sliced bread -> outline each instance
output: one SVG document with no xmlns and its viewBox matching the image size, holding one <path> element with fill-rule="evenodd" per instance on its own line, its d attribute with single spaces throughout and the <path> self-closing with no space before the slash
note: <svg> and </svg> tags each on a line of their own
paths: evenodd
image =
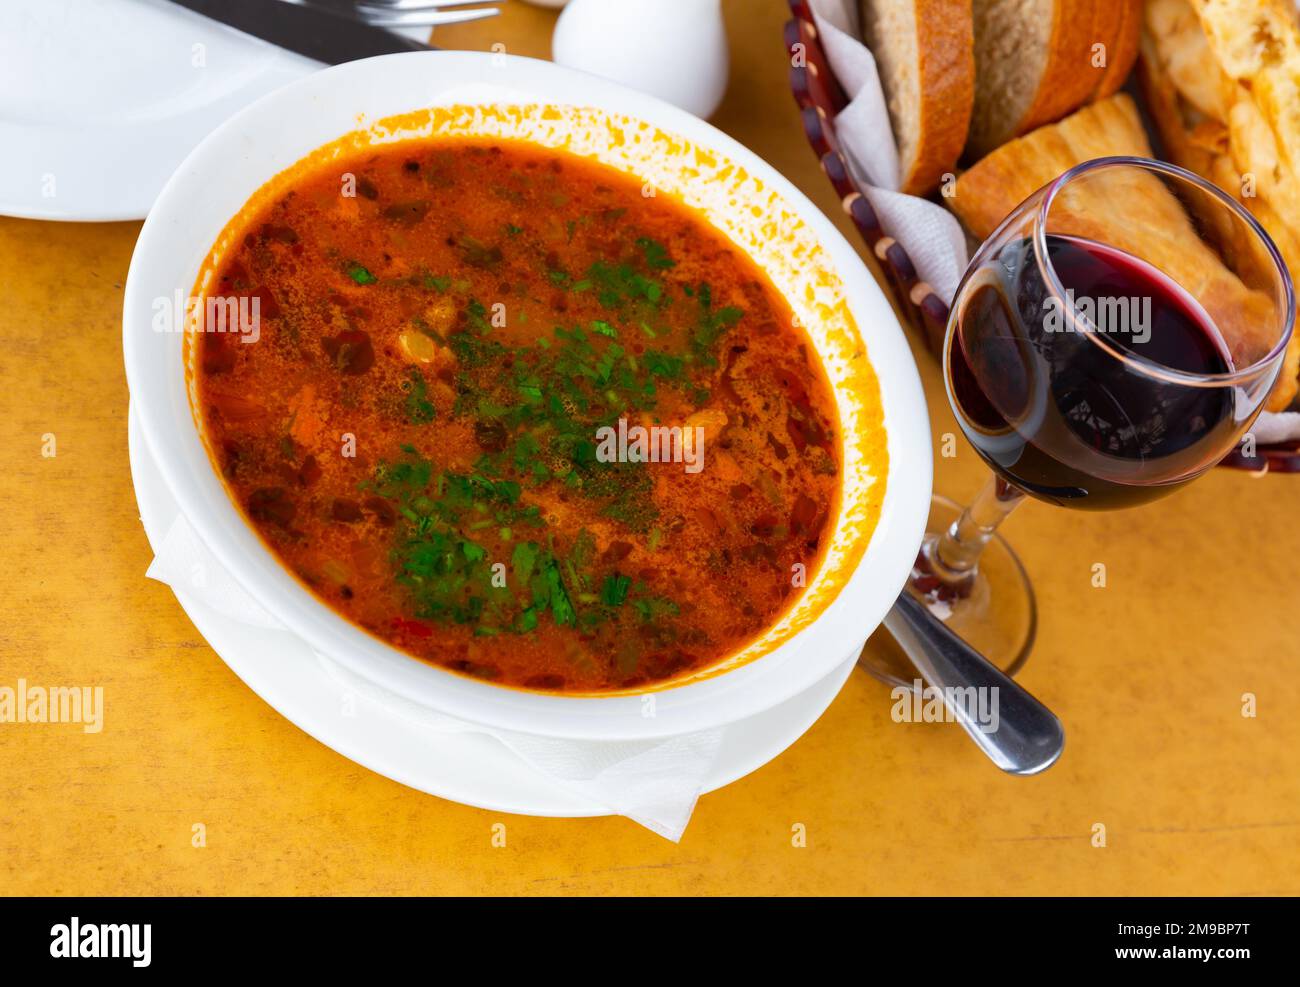
<svg viewBox="0 0 1300 987">
<path fill-rule="evenodd" d="M 1115 22 L 1113 34 L 1107 46 L 1105 68 L 1092 96 L 1093 100 L 1104 99 L 1117 92 L 1129 76 L 1138 55 L 1141 34 L 1142 0 L 1118 0 L 1117 8 L 1114 12 Z"/>
<path fill-rule="evenodd" d="M 1120 38 L 1125 3 L 1129 0 L 1092 0 L 1089 23 L 1083 29 L 1087 43 L 1086 70 L 1089 77 L 1087 101 L 1098 98 L 1097 94 L 1110 64 L 1112 54 Z"/>
<path fill-rule="evenodd" d="M 974 96 L 975 76 L 971 0 L 860 0 L 862 35 L 876 60 L 899 152 L 900 166 L 900 190 L 909 194 L 927 194 L 940 182 L 944 174 L 954 171 L 965 142 Z"/>
<path fill-rule="evenodd" d="M 976 76 L 976 89 L 967 148 L 971 156 L 980 157 L 1015 136 L 1063 116 L 1086 101 L 1098 84 L 1096 70 L 1090 67 L 1098 0 L 974 0 L 972 11 Z M 1114 0 L 1099 0 L 1108 7 Z"/>
</svg>

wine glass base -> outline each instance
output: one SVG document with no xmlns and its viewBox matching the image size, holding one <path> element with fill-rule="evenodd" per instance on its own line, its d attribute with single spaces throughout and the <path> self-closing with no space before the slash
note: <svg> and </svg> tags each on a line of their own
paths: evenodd
<svg viewBox="0 0 1300 987">
<path fill-rule="evenodd" d="M 1014 676 L 1027 660 L 1036 636 L 1037 612 L 1032 586 L 1018 557 L 1002 537 L 995 534 L 981 554 L 976 574 L 967 594 L 951 599 L 938 599 L 909 585 L 909 590 L 926 604 L 931 612 L 1007 674 Z M 888 684 L 913 689 L 920 676 L 883 625 L 870 637 L 859 659 L 859 665 L 875 677 Z M 944 496 L 933 495 L 925 540 L 928 545 L 961 515 L 962 507 Z"/>
</svg>

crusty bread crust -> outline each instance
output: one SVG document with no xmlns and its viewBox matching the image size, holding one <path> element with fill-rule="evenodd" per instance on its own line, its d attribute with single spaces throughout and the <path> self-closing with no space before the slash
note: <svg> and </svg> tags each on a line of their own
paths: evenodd
<svg viewBox="0 0 1300 987">
<path fill-rule="evenodd" d="M 1018 136 L 1043 124 L 1054 121 L 1071 112 L 1086 101 L 1098 81 L 1091 66 L 1091 47 L 1096 39 L 1094 32 L 1094 15 L 1099 5 L 1109 6 L 1114 0 L 1057 0 L 1054 7 L 1053 24 L 1049 42 L 1049 56 L 1034 99 L 1014 132 Z"/>
<path fill-rule="evenodd" d="M 1093 101 L 1107 98 L 1117 92 L 1127 79 L 1138 56 L 1141 33 L 1141 20 L 1142 0 L 1119 0 L 1117 15 L 1118 21 L 1113 39 L 1108 47 L 1107 64 L 1100 81 L 1092 97 Z"/>
<path fill-rule="evenodd" d="M 1085 159 L 1116 154 L 1149 157 L 1153 155 L 1133 102 L 1126 94 L 1094 103 L 1058 124 L 1046 126 L 1004 144 L 962 174 L 955 185 L 955 194 L 946 201 L 973 236 L 983 241 L 1012 209 L 1040 187 Z M 1061 130 L 1068 123 L 1068 133 Z"/>
<path fill-rule="evenodd" d="M 921 131 L 917 144 L 917 154 L 910 174 L 903 181 L 902 191 L 912 194 L 924 194 L 933 190 L 946 174 L 954 172 L 966 140 L 974 100 L 975 72 L 971 0 L 915 0 L 921 101 Z"/>
<path fill-rule="evenodd" d="M 1089 92 L 1089 99 L 1094 100 L 1099 87 L 1110 63 L 1115 43 L 1122 25 L 1123 7 L 1126 0 L 1094 0 L 1093 13 L 1089 34 L 1089 55 L 1087 65 L 1092 80 Z M 1104 52 L 1105 62 L 1102 66 L 1096 64 L 1098 45 Z"/>
<path fill-rule="evenodd" d="M 1052 0 L 1044 60 L 1027 105 L 1014 120 L 994 110 L 1006 108 L 1006 93 L 996 90 L 992 81 L 997 75 L 996 67 L 1006 64 L 1009 59 L 1026 57 L 1027 52 L 1002 50 L 984 66 L 985 75 L 977 77 L 974 121 L 966 150 L 971 157 L 983 156 L 1007 140 L 1062 117 L 1086 102 L 1099 85 L 1099 70 L 1092 65 L 1092 46 L 1099 42 L 1108 44 L 1117 26 L 1120 0 Z M 1002 0 L 979 0 L 988 9 Z M 991 43 L 981 39 L 981 50 Z"/>
</svg>

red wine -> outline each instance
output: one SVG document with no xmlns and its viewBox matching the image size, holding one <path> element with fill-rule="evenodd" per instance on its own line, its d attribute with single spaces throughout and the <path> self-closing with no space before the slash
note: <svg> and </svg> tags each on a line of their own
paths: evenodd
<svg viewBox="0 0 1300 987">
<path fill-rule="evenodd" d="M 1196 386 L 1177 379 L 1177 374 L 1214 375 L 1233 371 L 1230 354 L 1213 322 L 1196 301 L 1158 269 L 1122 251 L 1085 239 L 1050 234 L 1046 239 L 1050 264 L 1067 295 L 1068 305 L 1048 289 L 1029 240 L 1007 246 L 966 276 L 977 283 L 967 285 L 947 357 L 950 394 L 963 432 L 993 469 L 1029 494 L 1059 505 L 1109 510 L 1154 499 L 1190 481 L 1214 463 L 1238 426 L 1233 388 L 1225 386 Z"/>
</svg>

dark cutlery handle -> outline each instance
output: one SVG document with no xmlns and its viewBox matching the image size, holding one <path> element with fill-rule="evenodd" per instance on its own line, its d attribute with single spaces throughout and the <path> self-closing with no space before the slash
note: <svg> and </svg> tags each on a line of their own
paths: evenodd
<svg viewBox="0 0 1300 987">
<path fill-rule="evenodd" d="M 385 54 L 430 50 L 429 46 L 328 10 L 276 0 L 171 0 L 178 5 L 278 46 L 331 65 Z"/>
</svg>

